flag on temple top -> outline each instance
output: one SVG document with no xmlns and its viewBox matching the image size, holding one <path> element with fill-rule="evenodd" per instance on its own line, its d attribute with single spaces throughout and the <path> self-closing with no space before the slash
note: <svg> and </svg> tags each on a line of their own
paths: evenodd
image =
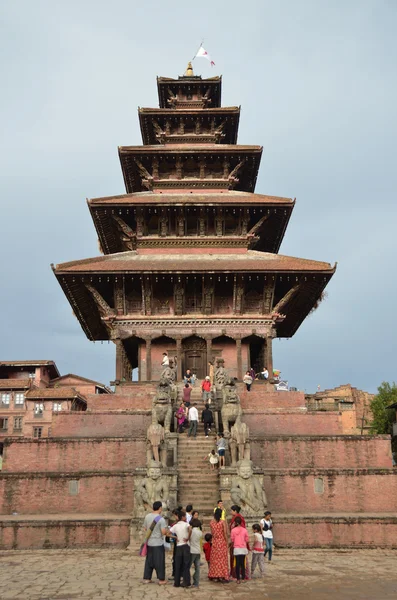
<svg viewBox="0 0 397 600">
<path fill-rule="evenodd" d="M 215 64 L 208 53 L 203 47 L 201 45 L 196 55 L 196 57 L 201 57 L 205 58 L 210 62 L 211 66 L 215 66 Z"/>
</svg>

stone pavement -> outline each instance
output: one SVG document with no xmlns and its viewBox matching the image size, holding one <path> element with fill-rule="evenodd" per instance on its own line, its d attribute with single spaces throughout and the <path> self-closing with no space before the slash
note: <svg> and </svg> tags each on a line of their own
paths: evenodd
<svg viewBox="0 0 397 600">
<path fill-rule="evenodd" d="M 126 550 L 43 550 L 39 551 L 0 551 L 0 600 L 39 600 L 154 600 L 191 597 L 199 600 L 213 597 L 219 600 L 230 598 L 257 600 L 265 598 L 271 600 L 327 600 L 331 598 L 346 600 L 382 600 L 397 598 L 397 550 L 276 550 L 272 564 L 267 567 L 267 573 L 264 579 L 259 578 L 238 586 L 235 582 L 227 585 L 210 583 L 207 578 L 207 566 L 202 567 L 202 583 L 199 590 L 174 589 L 171 584 L 161 587 L 154 583 L 147 585 L 141 583 L 144 560 Z M 168 555 L 167 568 L 170 574 L 169 559 Z"/>
</svg>

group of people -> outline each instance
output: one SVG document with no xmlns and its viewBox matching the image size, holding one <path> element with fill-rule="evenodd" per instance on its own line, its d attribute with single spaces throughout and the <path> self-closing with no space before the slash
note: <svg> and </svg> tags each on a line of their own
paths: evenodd
<svg viewBox="0 0 397 600">
<path fill-rule="evenodd" d="M 190 401 L 186 401 L 182 400 L 175 414 L 178 425 L 178 432 L 183 434 L 186 429 L 188 432 L 188 437 L 196 437 L 198 428 L 199 418 L 199 414 L 196 402 L 191 405 Z M 204 426 L 204 431 L 205 437 L 209 437 L 214 419 L 213 414 L 208 403 L 207 403 L 201 413 L 201 421 Z"/>
<path fill-rule="evenodd" d="M 258 566 L 261 576 L 265 576 L 265 556 L 271 563 L 273 544 L 273 524 L 270 511 L 266 512 L 260 523 L 253 524 L 249 535 L 244 517 L 240 514 L 241 508 L 235 504 L 231 508 L 232 517 L 229 524 L 222 500 L 219 500 L 214 510 L 213 517 L 210 523 L 210 531 L 203 536 L 202 525 L 198 511 L 191 505 L 186 506 L 186 511 L 181 507 L 173 511 L 173 522 L 169 525 L 162 514 L 162 505 L 160 501 L 153 503 L 153 511 L 145 516 L 144 527 L 147 551 L 144 570 L 143 583 L 151 583 L 154 570 L 161 586 L 167 583 L 165 568 L 165 547 L 173 546 L 171 581 L 172 579 L 174 587 L 192 587 L 191 570 L 193 566 L 193 587 L 200 587 L 200 577 L 201 558 L 203 550 L 208 567 L 208 580 L 224 583 L 235 581 L 242 583 L 251 578 Z M 249 552 L 253 553 L 250 566 L 248 560 Z"/>
<path fill-rule="evenodd" d="M 263 370 L 258 373 L 255 373 L 255 371 L 251 366 L 251 369 L 246 371 L 246 373 L 243 378 L 243 382 L 245 383 L 247 391 L 249 392 L 251 390 L 251 386 L 255 379 L 256 380 L 268 380 L 269 378 L 269 373 L 266 367 L 263 367 Z"/>
</svg>

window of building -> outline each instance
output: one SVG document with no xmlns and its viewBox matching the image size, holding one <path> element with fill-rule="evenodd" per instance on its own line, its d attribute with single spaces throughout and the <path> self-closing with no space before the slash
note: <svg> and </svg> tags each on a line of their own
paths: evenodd
<svg viewBox="0 0 397 600">
<path fill-rule="evenodd" d="M 0 430 L 6 431 L 8 428 L 8 418 L 6 417 L 2 417 L 4 418 L 0 418 Z"/>
<path fill-rule="evenodd" d="M 35 403 L 34 410 L 34 416 L 37 417 L 41 417 L 43 416 L 44 408 L 44 404 L 42 403 Z"/>
<path fill-rule="evenodd" d="M 18 431 L 22 430 L 22 417 L 14 417 L 14 431 Z"/>
<path fill-rule="evenodd" d="M 1 404 L 3 408 L 5 407 L 9 407 L 10 401 L 10 393 L 2 393 L 1 396 Z"/>
<path fill-rule="evenodd" d="M 36 438 L 40 438 L 42 437 L 42 433 L 43 429 L 42 427 L 34 427 L 33 430 L 33 437 Z"/>
<path fill-rule="evenodd" d="M 24 397 L 25 399 L 24 393 L 15 393 L 14 397 L 14 401 L 16 406 L 19 406 L 24 404 Z"/>
<path fill-rule="evenodd" d="M 58 412 L 62 410 L 62 403 L 53 403 L 53 410 L 54 412 Z"/>
</svg>

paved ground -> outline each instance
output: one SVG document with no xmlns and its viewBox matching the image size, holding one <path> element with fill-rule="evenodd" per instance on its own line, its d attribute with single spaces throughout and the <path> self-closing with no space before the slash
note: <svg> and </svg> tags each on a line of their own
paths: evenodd
<svg viewBox="0 0 397 600">
<path fill-rule="evenodd" d="M 113 600 L 140 599 L 151 600 L 187 597 L 201 599 L 213 597 L 217 600 L 231 598 L 257 600 L 265 598 L 272 600 L 326 600 L 333 598 L 344 600 L 379 600 L 397 598 L 397 551 L 376 550 L 306 551 L 281 550 L 277 551 L 264 579 L 255 579 L 238 587 L 236 583 L 225 585 L 208 582 L 207 577 L 207 566 L 202 567 L 202 583 L 199 590 L 174 589 L 171 584 L 161 587 L 155 584 L 145 585 L 141 583 L 143 560 L 129 551 L 117 550 L 55 550 L 51 551 L 0 551 L 0 600 Z"/>
</svg>

